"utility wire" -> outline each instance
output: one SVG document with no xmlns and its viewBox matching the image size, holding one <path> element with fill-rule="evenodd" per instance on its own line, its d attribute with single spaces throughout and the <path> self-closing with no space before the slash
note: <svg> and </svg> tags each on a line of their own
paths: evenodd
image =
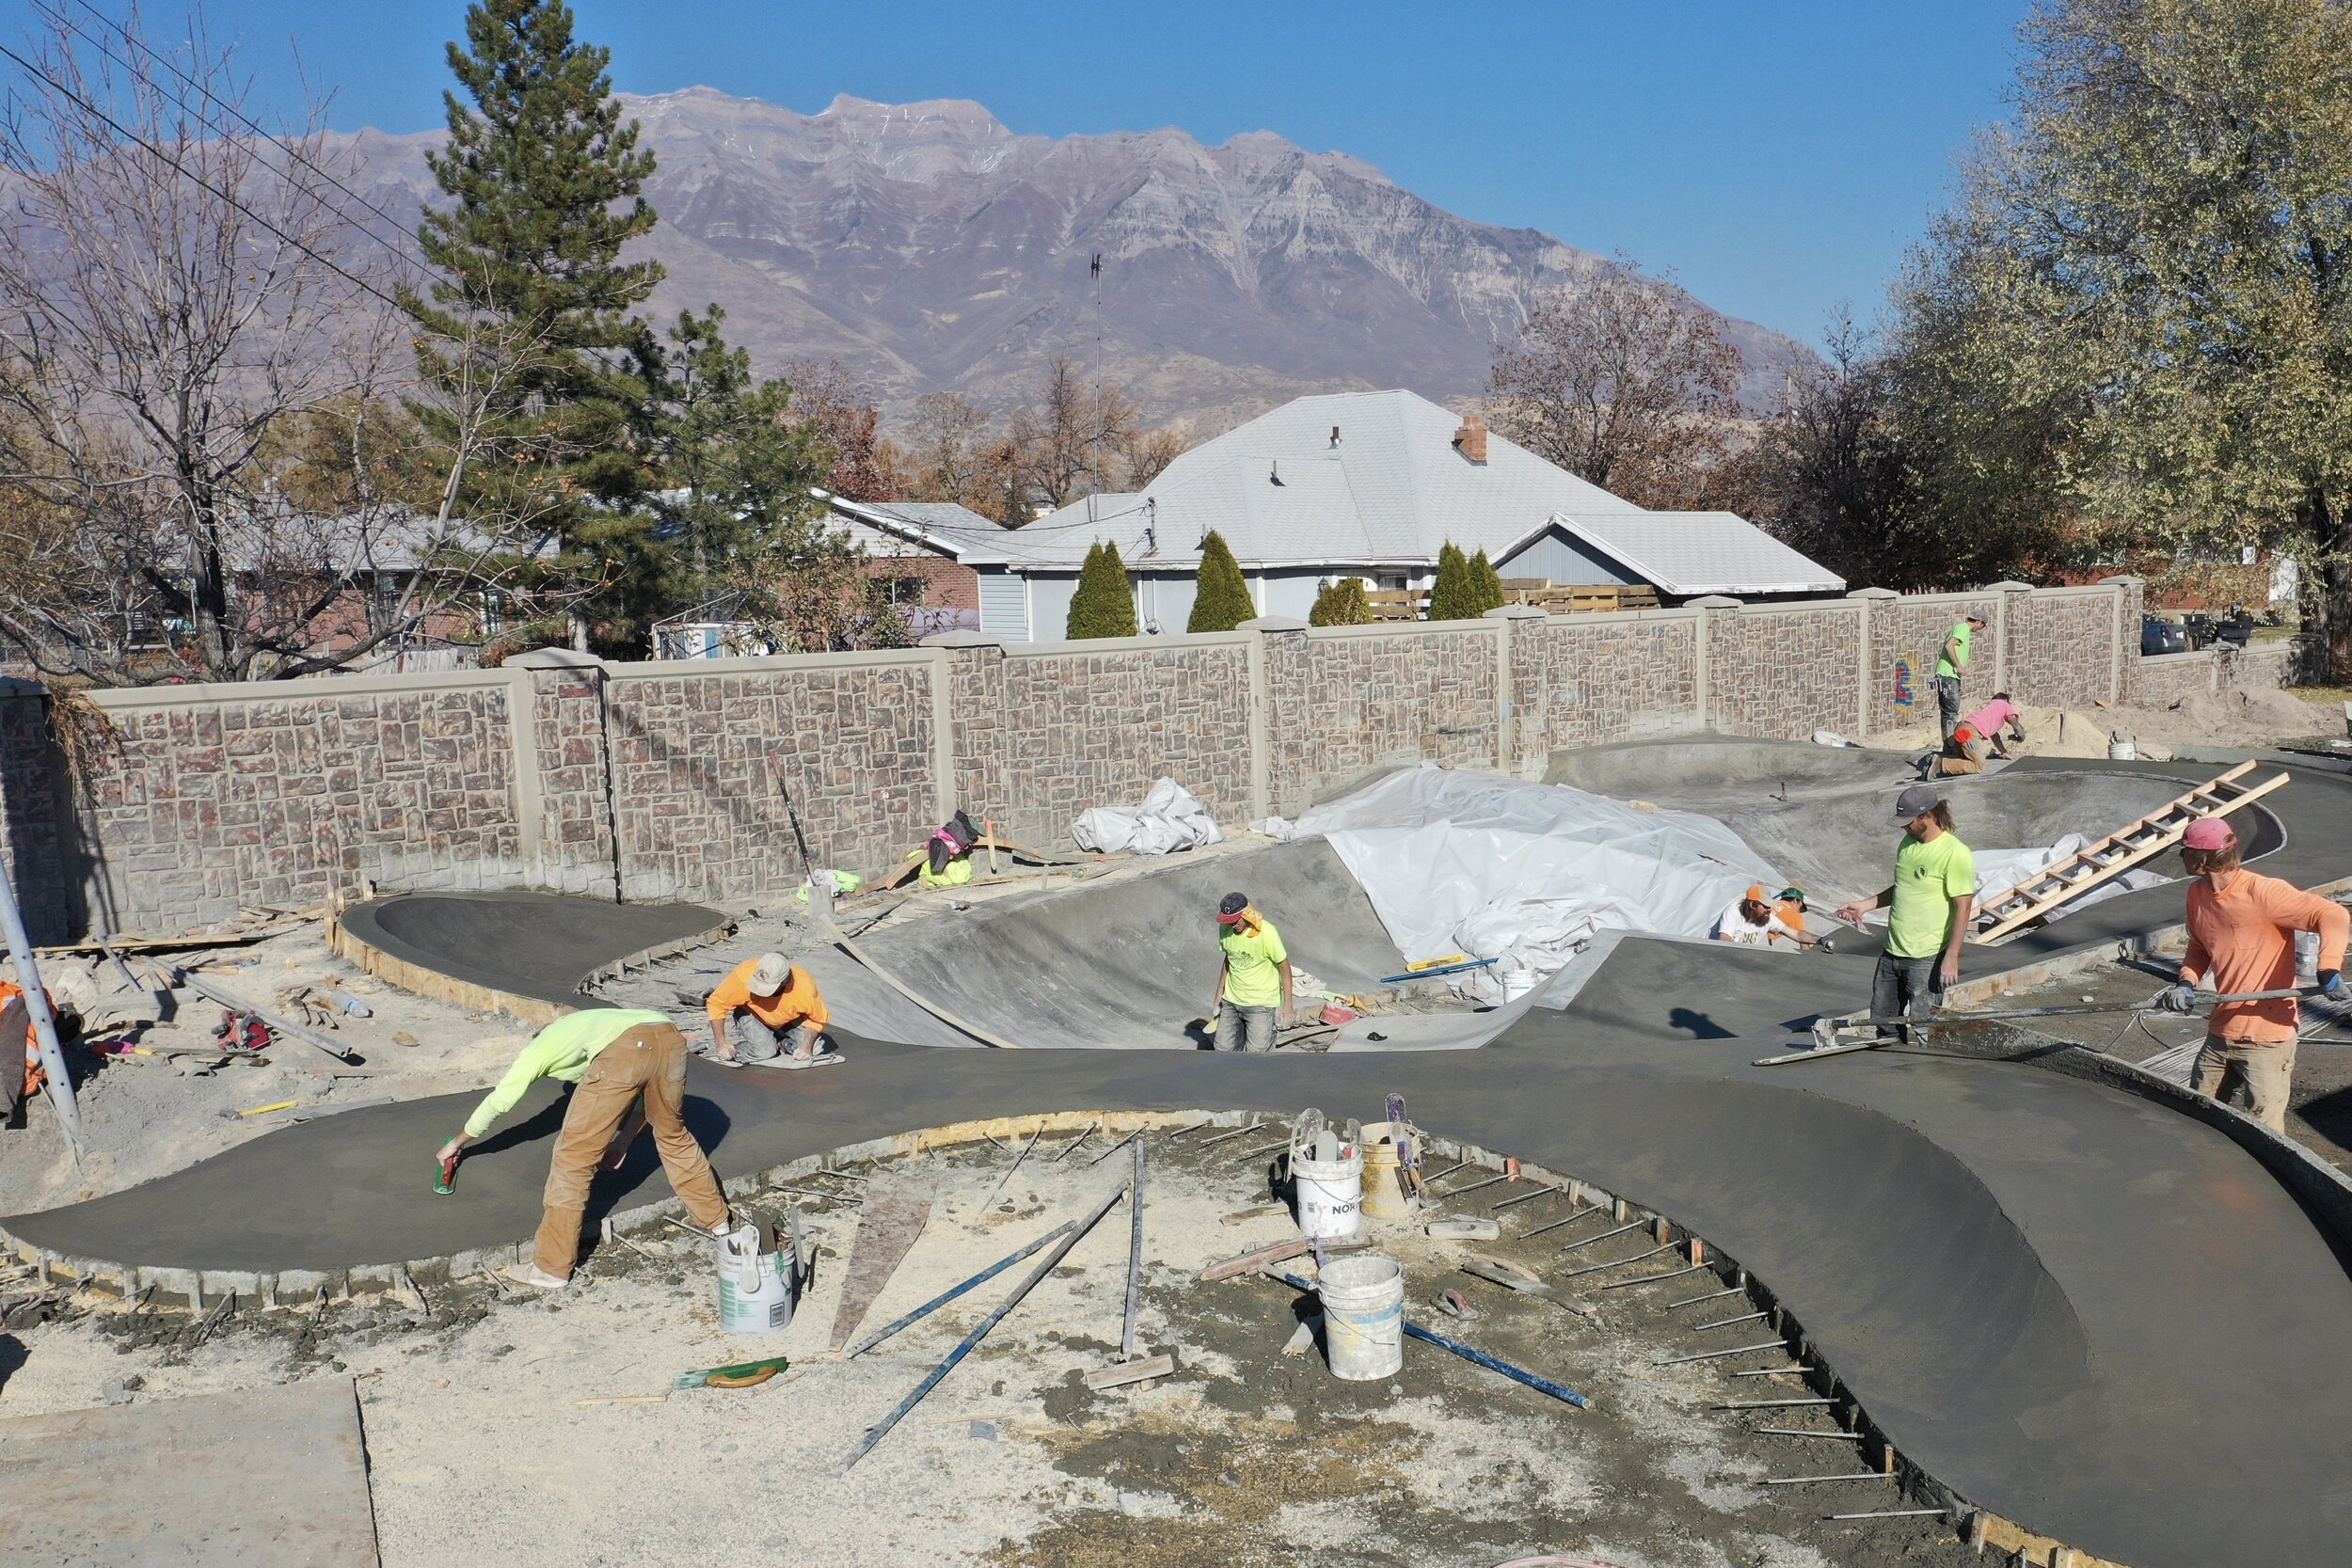
<svg viewBox="0 0 2352 1568">
<path fill-rule="evenodd" d="M 405 232 L 400 220 L 328 170 L 284 143 L 230 102 L 217 97 L 204 84 L 119 22 L 103 14 L 87 0 L 73 2 L 131 45 L 262 140 L 272 142 L 291 163 L 301 165 L 392 227 L 395 232 Z M 112 52 L 109 47 L 47 0 L 34 0 L 35 8 L 57 24 L 72 31 L 105 57 L 135 72 L 140 69 L 136 63 Z M 381 235 L 360 230 L 405 260 L 405 251 Z M 199 115 L 199 122 L 216 134 L 225 134 L 217 124 Z"/>
<path fill-rule="evenodd" d="M 281 229 L 219 187 L 191 170 L 170 152 L 131 131 L 99 106 L 40 69 L 10 47 L 0 43 L 0 55 L 85 110 L 127 140 L 160 158 L 181 175 L 287 244 L 324 265 L 362 291 L 397 309 L 405 309 L 401 301 Z"/>
</svg>

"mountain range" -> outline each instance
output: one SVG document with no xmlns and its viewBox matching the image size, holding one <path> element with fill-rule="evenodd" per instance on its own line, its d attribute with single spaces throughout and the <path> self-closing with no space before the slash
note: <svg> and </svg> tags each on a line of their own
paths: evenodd
<svg viewBox="0 0 2352 1568">
<path fill-rule="evenodd" d="M 1485 225 L 1447 213 L 1343 152 L 1310 152 L 1272 133 L 1246 133 L 1212 148 L 1179 129 L 1051 137 L 1012 133 L 977 103 L 954 99 L 894 105 L 843 96 L 815 116 L 704 87 L 622 99 L 658 161 L 645 193 L 661 221 L 642 244 L 668 268 L 651 307 L 660 320 L 715 300 L 728 311 L 727 331 L 768 373 L 794 356 L 839 359 L 880 397 L 888 421 L 902 419 L 919 395 L 949 389 L 993 408 L 1022 396 L 1063 353 L 1127 389 L 1152 422 L 1176 422 L 1205 436 L 1302 392 L 1401 387 L 1455 404 L 1482 391 L 1496 342 L 1510 340 L 1540 296 L 1618 263 L 1534 230 Z M 351 182 L 411 233 L 419 207 L 437 196 L 423 155 L 443 135 L 362 132 L 335 138 L 359 175 Z M 1800 342 L 1750 322 L 1724 325 L 1744 365 L 1743 401 L 1757 412 L 1775 404 L 1788 373 L 1813 357 Z"/>
</svg>

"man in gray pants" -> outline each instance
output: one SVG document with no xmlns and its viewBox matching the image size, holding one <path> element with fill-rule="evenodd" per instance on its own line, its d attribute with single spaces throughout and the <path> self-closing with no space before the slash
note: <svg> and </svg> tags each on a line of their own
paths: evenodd
<svg viewBox="0 0 2352 1568">
<path fill-rule="evenodd" d="M 1278 930 L 1251 907 L 1246 895 L 1234 891 L 1222 899 L 1216 917 L 1222 958 L 1216 1002 L 1216 1049 L 1223 1051 L 1272 1051 L 1277 1024 L 1287 1026 L 1293 1020 L 1293 974 L 1285 945 Z"/>
</svg>

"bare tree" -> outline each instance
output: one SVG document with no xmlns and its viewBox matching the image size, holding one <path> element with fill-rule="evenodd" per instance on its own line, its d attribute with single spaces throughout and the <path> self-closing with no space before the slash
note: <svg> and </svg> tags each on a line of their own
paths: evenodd
<svg viewBox="0 0 2352 1568">
<path fill-rule="evenodd" d="M 1192 445 L 1187 437 L 1174 429 L 1162 427 L 1152 430 L 1132 432 L 1121 443 L 1120 452 L 1125 490 L 1134 491 L 1144 489 Z"/>
<path fill-rule="evenodd" d="M 809 424 L 834 453 L 826 487 L 846 499 L 858 501 L 882 501 L 895 499 L 907 483 L 898 450 L 879 433 L 879 405 L 870 392 L 840 360 L 799 358 L 786 362 L 785 378 L 791 387 L 790 411 L 793 417 Z"/>
<path fill-rule="evenodd" d="M 366 337 L 389 299 L 373 278 L 381 269 L 337 211 L 315 112 L 276 135 L 223 135 L 224 115 L 243 122 L 246 86 L 194 18 L 186 45 L 149 46 L 134 10 L 122 56 L 79 42 L 61 19 L 27 47 L 29 70 L 0 114 L 0 181 L 11 212 L 0 233 L 0 327 L 9 343 L 0 380 L 0 483 L 20 493 L 12 515 L 40 517 L 108 591 L 69 601 L 0 578 L 0 633 L 40 668 L 117 683 L 180 677 L 236 679 L 310 664 L 302 610 L 322 601 L 293 580 L 251 585 L 291 557 L 327 569 L 334 546 L 305 531 L 268 481 L 271 440 L 294 416 L 356 391 L 354 330 Z"/>
<path fill-rule="evenodd" d="M 997 488 L 988 458 L 990 418 L 984 409 L 951 392 L 928 394 L 916 401 L 910 455 L 912 493 L 915 499 L 960 503 L 978 511 L 993 502 Z"/>
<path fill-rule="evenodd" d="M 1685 504 L 1703 488 L 1703 475 L 1726 451 L 1740 362 L 1718 328 L 1719 318 L 1663 279 L 1645 277 L 1623 258 L 1579 284 L 1562 289 L 1537 305 L 1514 343 L 1499 349 L 1489 378 L 1489 417 L 1503 435 L 1563 468 L 1637 504 L 1670 508 Z"/>
<path fill-rule="evenodd" d="M 1049 367 L 1035 401 L 1013 410 L 1009 432 L 1021 482 L 1028 496 L 1057 507 L 1119 482 L 1121 451 L 1137 430 L 1137 406 L 1114 386 L 1087 381 L 1078 366 L 1066 356 L 1057 356 Z"/>
</svg>

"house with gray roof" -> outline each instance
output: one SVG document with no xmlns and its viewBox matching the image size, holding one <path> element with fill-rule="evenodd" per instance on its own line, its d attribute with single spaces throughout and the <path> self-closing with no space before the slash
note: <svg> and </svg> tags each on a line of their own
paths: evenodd
<svg viewBox="0 0 2352 1568">
<path fill-rule="evenodd" d="M 1654 512 L 1633 505 L 1408 390 L 1302 397 L 1184 453 L 1142 491 L 1091 495 L 1014 530 L 956 526 L 951 518 L 927 531 L 975 577 L 980 630 L 1013 641 L 1059 640 L 1086 552 L 1098 540 L 1117 544 L 1136 589 L 1139 622 L 1147 632 L 1183 632 L 1188 620 L 1200 548 L 1209 531 L 1220 531 L 1241 565 L 1260 614 L 1305 618 L 1325 581 L 1355 575 L 1377 589 L 1428 588 L 1443 544 L 1486 552 L 1502 576 L 1568 584 L 1651 584 L 1664 601 L 1720 594 L 1750 598 L 1842 594 L 1843 580 L 1730 512 Z"/>
</svg>

